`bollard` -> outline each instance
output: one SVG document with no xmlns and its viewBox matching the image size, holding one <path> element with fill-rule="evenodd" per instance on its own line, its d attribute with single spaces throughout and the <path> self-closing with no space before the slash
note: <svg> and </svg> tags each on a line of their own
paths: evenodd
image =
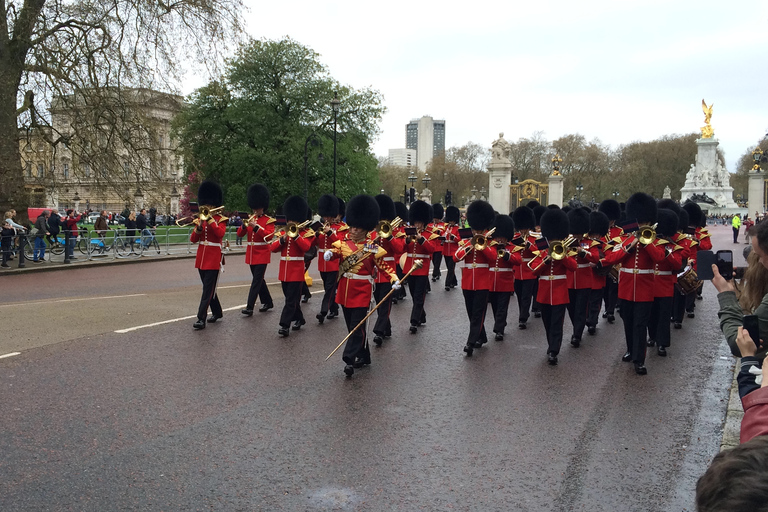
<svg viewBox="0 0 768 512">
<path fill-rule="evenodd" d="M 70 252 L 70 234 L 69 230 L 64 230 L 65 242 L 64 260 L 63 263 L 67 264 L 71 264 L 69 250 Z"/>
<path fill-rule="evenodd" d="M 18 265 L 18 268 L 26 268 L 25 261 L 25 254 L 24 252 L 25 246 L 28 242 L 27 241 L 26 235 L 22 233 L 19 237 Z"/>
</svg>

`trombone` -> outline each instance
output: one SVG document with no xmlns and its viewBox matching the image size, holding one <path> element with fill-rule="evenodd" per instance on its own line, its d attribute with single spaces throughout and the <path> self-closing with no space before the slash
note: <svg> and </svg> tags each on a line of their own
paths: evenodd
<svg viewBox="0 0 768 512">
<path fill-rule="evenodd" d="M 191 216 L 177 219 L 176 224 L 179 227 L 188 227 L 192 225 L 199 225 L 200 222 L 204 222 L 221 213 L 224 208 L 223 206 L 215 207 L 211 207 L 204 205 L 199 208 L 198 216 Z M 221 219 L 226 221 L 226 218 Z"/>
<path fill-rule="evenodd" d="M 658 224 L 658 223 L 651 226 L 645 226 L 637 232 L 637 238 L 639 243 L 646 245 L 651 244 L 656 238 L 656 232 L 655 230 Z"/>
<path fill-rule="evenodd" d="M 380 221 L 376 229 L 382 239 L 387 239 L 391 237 L 393 233 L 393 231 L 401 225 L 402 221 L 401 217 L 395 217 L 395 219 L 391 221 L 384 220 Z"/>
<path fill-rule="evenodd" d="M 577 240 L 573 236 L 569 235 L 567 238 L 561 241 L 555 241 L 551 242 L 549 249 L 549 254 L 552 259 L 556 261 L 559 261 L 563 259 L 567 256 L 569 247 Z"/>
<path fill-rule="evenodd" d="M 267 237 L 263 240 L 268 243 L 272 241 L 275 237 L 280 238 L 285 235 L 291 238 L 295 238 L 299 236 L 300 230 L 308 226 L 312 221 L 308 220 L 299 224 L 293 222 L 289 223 L 285 229 L 278 231 L 273 232 L 272 234 Z"/>
<path fill-rule="evenodd" d="M 472 237 L 469 242 L 464 242 L 460 248 L 466 248 L 472 246 L 478 251 L 483 251 L 487 246 L 488 240 L 495 231 L 496 229 L 495 227 L 484 234 L 477 234 Z"/>
</svg>

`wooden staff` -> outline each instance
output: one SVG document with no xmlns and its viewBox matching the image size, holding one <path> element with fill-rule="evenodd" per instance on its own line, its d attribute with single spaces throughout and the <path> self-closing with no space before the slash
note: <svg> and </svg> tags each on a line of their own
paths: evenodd
<svg viewBox="0 0 768 512">
<path fill-rule="evenodd" d="M 356 330 L 360 328 L 366 321 L 378 308 L 382 304 L 386 301 L 395 290 L 393 287 L 388 294 L 384 296 L 380 302 L 357 324 L 339 344 L 326 358 L 325 361 L 334 355 Z M 401 286 L 413 271 L 422 267 L 423 265 L 423 260 L 417 259 L 410 270 L 400 280 Z"/>
</svg>

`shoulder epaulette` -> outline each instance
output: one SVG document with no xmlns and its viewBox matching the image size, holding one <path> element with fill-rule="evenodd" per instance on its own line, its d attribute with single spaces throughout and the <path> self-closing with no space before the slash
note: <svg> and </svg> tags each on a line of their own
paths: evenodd
<svg viewBox="0 0 768 512">
<path fill-rule="evenodd" d="M 439 236 L 439 235 L 433 232 L 430 232 L 430 235 L 428 239 L 426 239 L 430 241 L 433 240 L 440 237 Z"/>
<path fill-rule="evenodd" d="M 602 245 L 602 242 L 601 242 L 597 240 L 591 240 L 589 247 L 593 247 Z"/>
<path fill-rule="evenodd" d="M 340 231 L 348 230 L 350 226 L 345 223 L 340 226 L 340 227 L 336 229 L 337 232 Z"/>
<path fill-rule="evenodd" d="M 304 235 L 304 238 L 312 238 L 316 236 L 315 232 L 312 228 L 308 228 Z"/>
<path fill-rule="evenodd" d="M 621 236 L 618 236 L 611 239 L 609 240 L 612 242 L 617 243 L 621 243 L 622 241 L 622 240 Z"/>
<path fill-rule="evenodd" d="M 276 218 L 273 218 L 269 216 L 267 216 L 267 219 L 266 224 L 271 224 L 276 222 Z"/>
<path fill-rule="evenodd" d="M 706 232 L 702 231 L 700 234 L 699 239 L 703 239 L 711 236 L 712 235 Z"/>
<path fill-rule="evenodd" d="M 674 244 L 672 248 L 671 248 L 673 252 L 678 250 L 682 250 L 683 248 L 682 246 L 675 244 Z"/>
</svg>

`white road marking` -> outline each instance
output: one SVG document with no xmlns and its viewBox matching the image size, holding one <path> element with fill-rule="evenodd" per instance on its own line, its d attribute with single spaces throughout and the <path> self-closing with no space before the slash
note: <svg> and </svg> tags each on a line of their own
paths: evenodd
<svg viewBox="0 0 768 512">
<path fill-rule="evenodd" d="M 79 301 L 100 300 L 113 299 L 135 297 L 146 296 L 146 294 L 131 294 L 129 295 L 110 296 L 98 297 L 79 298 L 73 299 L 63 299 L 47 301 L 41 301 L 20 303 L 8 304 L 0 305 L 0 308 L 7 307 L 19 306 L 36 305 L 53 303 L 74 302 Z"/>
<path fill-rule="evenodd" d="M 113 332 L 121 334 L 134 331 L 145 328 L 152 327 L 165 324 L 196 318 L 196 315 L 190 315 L 192 316 L 187 316 L 163 321 L 118 330 Z M 223 309 L 223 311 L 230 311 L 244 308 L 247 304 L 243 304 L 238 306 Z"/>
<path fill-rule="evenodd" d="M 16 356 L 22 354 L 19 352 L 11 352 L 13 353 L 9 353 L 1 355 L 0 354 L 0 359 Z"/>
</svg>

